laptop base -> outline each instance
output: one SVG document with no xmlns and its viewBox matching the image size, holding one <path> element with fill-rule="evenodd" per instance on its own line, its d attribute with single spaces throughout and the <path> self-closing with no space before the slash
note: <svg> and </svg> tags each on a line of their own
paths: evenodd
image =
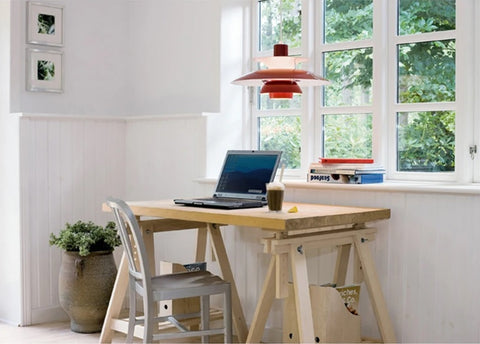
<svg viewBox="0 0 480 344">
<path fill-rule="evenodd" d="M 256 208 L 265 206 L 265 203 L 261 201 L 248 201 L 242 200 L 240 201 L 228 200 L 210 199 L 204 198 L 206 199 L 174 199 L 174 203 L 176 204 L 195 207 L 211 208 L 224 209 L 235 209 Z"/>
</svg>

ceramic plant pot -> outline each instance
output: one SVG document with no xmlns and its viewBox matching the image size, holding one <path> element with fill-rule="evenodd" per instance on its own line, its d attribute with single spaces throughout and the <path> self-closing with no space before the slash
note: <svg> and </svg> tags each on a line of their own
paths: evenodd
<svg viewBox="0 0 480 344">
<path fill-rule="evenodd" d="M 92 333 L 101 331 L 106 312 L 116 276 L 117 271 L 112 252 L 110 251 L 98 251 L 90 253 L 88 256 L 81 256 L 76 252 L 63 252 L 62 262 L 59 277 L 59 294 L 60 304 L 69 316 L 71 320 L 71 330 L 75 332 L 84 333 Z"/>
</svg>

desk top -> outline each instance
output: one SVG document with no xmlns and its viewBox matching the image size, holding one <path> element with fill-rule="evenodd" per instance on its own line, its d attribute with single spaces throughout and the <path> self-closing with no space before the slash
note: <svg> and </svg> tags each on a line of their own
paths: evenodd
<svg viewBox="0 0 480 344">
<path fill-rule="evenodd" d="M 390 209 L 326 205 L 298 203 L 283 203 L 283 212 L 269 212 L 267 207 L 247 209 L 226 210 L 185 206 L 173 204 L 173 200 L 161 200 L 157 201 L 137 201 L 127 202 L 136 216 L 147 216 L 200 222 L 232 225 L 254 227 L 276 231 L 287 231 L 340 225 L 359 224 L 390 218 Z M 286 211 L 295 205 L 299 211 L 291 214 Z"/>
</svg>

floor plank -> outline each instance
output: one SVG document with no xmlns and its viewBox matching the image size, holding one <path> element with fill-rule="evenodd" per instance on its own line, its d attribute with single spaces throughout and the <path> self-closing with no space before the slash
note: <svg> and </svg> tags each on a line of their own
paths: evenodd
<svg viewBox="0 0 480 344">
<path fill-rule="evenodd" d="M 70 330 L 69 322 L 59 322 L 57 323 L 50 323 L 21 327 L 12 326 L 4 323 L 0 323 L 0 343 L 5 344 L 27 343 L 31 344 L 42 343 L 60 343 L 83 344 L 98 344 L 100 333 L 87 334 L 77 333 Z M 111 343 L 125 343 L 125 335 L 120 333 L 116 333 Z M 223 341 L 223 336 L 212 336 L 211 342 L 215 343 Z M 186 338 L 189 342 L 200 343 L 201 339 L 191 339 Z M 141 339 L 135 338 L 133 343 L 141 343 Z M 173 342 L 179 343 L 186 342 L 183 340 L 176 340 Z"/>
<path fill-rule="evenodd" d="M 0 343 L 76 343 L 81 344 L 98 343 L 100 335 L 100 333 L 87 334 L 77 333 L 70 330 L 69 322 L 60 322 L 58 323 L 51 323 L 21 327 L 14 326 L 0 323 Z M 120 343 L 124 342 L 124 338 L 118 337 L 116 336 L 113 342 Z"/>
</svg>

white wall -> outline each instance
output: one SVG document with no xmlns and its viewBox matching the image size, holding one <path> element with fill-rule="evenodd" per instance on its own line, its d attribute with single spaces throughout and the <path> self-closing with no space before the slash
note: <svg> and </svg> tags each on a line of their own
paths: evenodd
<svg viewBox="0 0 480 344">
<path fill-rule="evenodd" d="M 12 5 L 12 54 L 11 67 L 12 75 L 10 112 L 100 115 L 125 115 L 129 113 L 128 73 L 130 66 L 128 39 L 129 22 L 126 0 L 106 0 L 98 1 L 92 0 L 54 1 L 49 3 L 64 5 L 64 46 L 60 48 L 26 44 L 26 0 L 13 0 Z M 58 94 L 27 92 L 25 88 L 25 74 L 26 48 L 37 48 L 63 51 L 63 63 L 64 93 Z"/>
<path fill-rule="evenodd" d="M 211 177 L 217 177 L 225 155 L 225 151 L 229 149 L 246 149 L 250 148 L 249 134 L 250 130 L 250 124 L 243 115 L 246 111 L 245 107 L 249 106 L 246 96 L 247 89 L 230 83 L 245 72 L 245 64 L 243 55 L 248 44 L 243 37 L 244 26 L 248 24 L 250 10 L 249 1 L 241 0 L 222 1 L 221 14 L 220 59 L 220 69 L 221 73 L 220 82 L 220 115 L 208 121 L 206 136 L 207 140 L 206 165 L 207 169 L 206 176 Z"/>
<path fill-rule="evenodd" d="M 13 0 L 12 41 L 12 86 L 10 112 L 100 115 L 105 116 L 176 114 L 208 112 L 220 112 L 219 92 L 220 62 L 219 46 L 220 42 L 220 0 L 159 1 L 151 0 L 132 1 L 124 0 L 95 0 L 49 1 L 64 6 L 64 47 L 56 48 L 26 44 L 26 0 Z M 29 92 L 25 91 L 25 51 L 27 47 L 64 51 L 64 91 L 61 95 Z"/>
<path fill-rule="evenodd" d="M 128 165 L 126 169 L 126 198 L 131 199 L 162 199 L 189 196 L 193 195 L 196 184 L 194 180 L 205 176 L 205 158 L 206 144 L 205 129 L 208 117 L 200 115 L 171 115 L 128 120 L 126 139 L 127 141 L 126 161 Z"/>
<path fill-rule="evenodd" d="M 143 0 L 128 2 L 130 29 L 128 35 L 129 49 L 131 57 L 125 67 L 128 71 L 132 104 L 132 114 L 139 115 L 214 112 L 219 112 L 219 97 L 220 57 L 219 53 L 220 15 L 219 0 L 195 0 L 173 1 Z"/>
</svg>

